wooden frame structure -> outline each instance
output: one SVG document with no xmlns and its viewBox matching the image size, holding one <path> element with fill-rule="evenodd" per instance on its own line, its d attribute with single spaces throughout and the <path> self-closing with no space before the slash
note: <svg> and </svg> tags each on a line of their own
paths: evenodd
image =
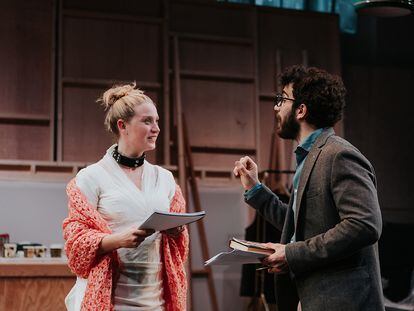
<svg viewBox="0 0 414 311">
<path fill-rule="evenodd" d="M 270 128 L 269 110 L 272 111 L 275 74 L 281 70 L 280 65 L 274 58 L 275 50 L 283 50 L 284 65 L 300 62 L 306 49 L 306 62 L 339 73 L 339 32 L 337 28 L 337 17 L 333 15 L 203 1 L 168 0 L 142 1 L 139 6 L 131 0 L 120 6 L 108 1 L 49 0 L 42 2 L 30 1 L 15 1 L 8 9 L 22 12 L 32 10 L 38 18 L 28 21 L 27 27 L 36 36 L 43 35 L 44 40 L 39 53 L 33 55 L 35 61 L 46 55 L 49 64 L 41 70 L 48 78 L 38 87 L 37 94 L 48 94 L 48 104 L 26 108 L 25 100 L 17 100 L 15 107 L 0 100 L 0 130 L 7 131 L 0 139 L 5 148 L 0 154 L 0 176 L 11 178 L 67 179 L 84 166 L 98 160 L 112 140 L 103 130 L 103 115 L 95 101 L 102 91 L 113 84 L 134 81 L 156 101 L 162 121 L 162 133 L 157 152 L 150 155 L 151 160 L 178 173 L 180 165 L 178 157 L 176 107 L 170 103 L 173 97 L 172 84 L 180 77 L 183 112 L 188 113 L 196 173 L 200 179 L 232 181 L 231 168 L 235 159 L 246 154 L 256 158 L 259 165 L 268 163 Z M 180 42 L 181 56 L 179 73 L 171 65 L 174 37 Z M 309 34 L 317 33 L 327 40 L 315 42 L 309 39 Z M 286 28 L 281 27 L 288 21 L 290 26 Z M 11 32 L 17 38 L 20 34 Z M 5 85 L 13 90 L 15 86 Z"/>
</svg>

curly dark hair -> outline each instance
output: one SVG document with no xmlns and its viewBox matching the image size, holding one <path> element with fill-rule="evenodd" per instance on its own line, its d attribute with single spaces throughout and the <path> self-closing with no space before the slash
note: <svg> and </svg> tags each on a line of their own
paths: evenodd
<svg viewBox="0 0 414 311">
<path fill-rule="evenodd" d="M 293 108 L 297 108 L 301 104 L 305 104 L 309 113 L 306 118 L 307 122 L 319 128 L 330 127 L 342 118 L 342 112 L 345 106 L 345 101 L 346 89 L 340 77 L 335 75 L 330 74 L 324 70 L 314 67 L 304 68 L 306 67 L 296 65 L 287 68 L 280 76 L 280 81 L 283 87 L 293 82 L 293 95 L 295 99 Z"/>
</svg>

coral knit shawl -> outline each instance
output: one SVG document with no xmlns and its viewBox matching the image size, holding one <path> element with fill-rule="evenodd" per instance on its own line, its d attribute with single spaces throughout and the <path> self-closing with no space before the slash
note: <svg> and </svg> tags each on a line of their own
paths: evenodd
<svg viewBox="0 0 414 311">
<path fill-rule="evenodd" d="M 103 237 L 111 232 L 107 224 L 95 207 L 88 203 L 85 197 L 76 185 L 75 179 L 71 179 L 67 187 L 69 215 L 63 222 L 64 237 L 66 241 L 65 250 L 68 257 L 68 264 L 70 268 L 77 276 L 87 279 L 87 288 L 82 303 L 81 310 L 114 310 L 113 295 L 120 263 L 116 251 L 100 256 L 96 253 Z M 186 229 L 176 237 L 172 237 L 162 234 L 162 249 L 161 254 L 163 265 L 163 287 L 165 306 L 166 311 L 182 311 L 186 309 L 186 299 L 187 283 L 184 264 L 187 258 L 189 237 Z M 185 212 L 185 203 L 180 189 L 177 185 L 175 194 L 170 205 L 170 212 Z"/>
</svg>

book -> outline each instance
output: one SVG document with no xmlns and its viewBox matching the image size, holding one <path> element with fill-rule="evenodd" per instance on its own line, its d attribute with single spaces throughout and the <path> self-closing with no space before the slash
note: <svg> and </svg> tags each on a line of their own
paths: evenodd
<svg viewBox="0 0 414 311">
<path fill-rule="evenodd" d="M 262 245 L 261 243 L 242 240 L 240 239 L 233 238 L 229 241 L 229 245 L 232 250 L 227 252 L 223 252 L 219 253 L 203 263 L 207 266 L 212 265 L 228 265 L 237 263 L 242 264 L 254 264 L 261 263 L 262 259 L 274 253 L 274 250 Z"/>
<path fill-rule="evenodd" d="M 154 211 L 139 227 L 139 229 L 152 229 L 156 231 L 161 231 L 170 229 L 187 224 L 198 221 L 205 216 L 205 211 L 198 212 L 194 213 L 176 213 L 160 211 Z"/>
<path fill-rule="evenodd" d="M 266 255 L 270 255 L 274 253 L 274 249 L 265 246 L 261 243 L 243 240 L 241 239 L 237 239 L 233 237 L 230 241 L 229 244 L 230 248 L 231 248 L 247 252 L 252 252 Z"/>
<path fill-rule="evenodd" d="M 227 252 L 223 252 L 219 253 L 208 260 L 204 264 L 205 266 L 216 265 L 221 265 L 242 264 L 257 264 L 261 263 L 261 261 L 266 255 L 258 253 L 242 251 L 240 250 L 234 249 Z"/>
</svg>

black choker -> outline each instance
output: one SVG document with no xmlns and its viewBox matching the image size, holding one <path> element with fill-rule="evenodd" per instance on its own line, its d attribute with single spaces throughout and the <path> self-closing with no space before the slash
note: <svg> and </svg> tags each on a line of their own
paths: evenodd
<svg viewBox="0 0 414 311">
<path fill-rule="evenodd" d="M 142 166 L 144 163 L 145 157 L 146 157 L 144 152 L 143 155 L 137 158 L 132 158 L 124 156 L 118 152 L 118 146 L 115 146 L 115 147 L 112 153 L 112 157 L 114 158 L 117 163 L 127 167 L 134 168 L 136 168 Z"/>
</svg>

